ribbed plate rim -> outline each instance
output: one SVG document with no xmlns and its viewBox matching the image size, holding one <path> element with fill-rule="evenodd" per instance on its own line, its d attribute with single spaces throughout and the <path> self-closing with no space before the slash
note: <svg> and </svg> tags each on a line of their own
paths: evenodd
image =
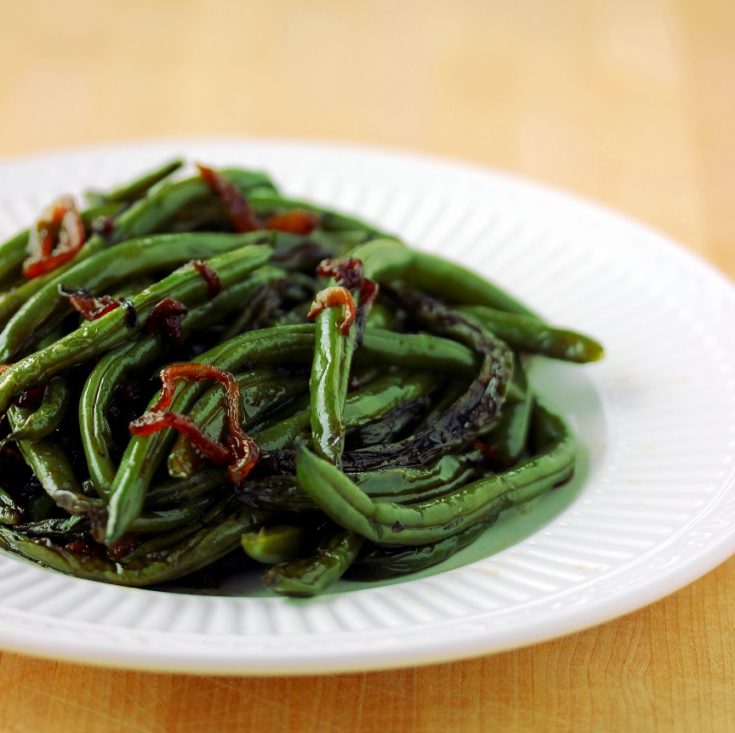
<svg viewBox="0 0 735 733">
<path fill-rule="evenodd" d="M 213 653 L 209 647 L 186 646 L 142 649 L 138 645 L 128 649 L 124 643 L 85 639 L 83 622 L 77 632 L 60 637 L 43 633 L 33 612 L 25 614 L 25 622 L 12 627 L 0 626 L 0 645 L 7 649 L 35 655 L 87 662 L 107 666 L 197 673 L 242 674 L 306 674 L 318 672 L 343 672 L 427 664 L 497 652 L 542 641 L 586 628 L 633 611 L 679 589 L 714 568 L 735 552 L 735 525 L 699 551 L 652 580 L 634 587 L 611 604 L 609 598 L 589 602 L 558 615 L 552 624 L 543 626 L 532 620 L 528 624 L 521 623 L 500 642 L 479 632 L 463 637 L 405 639 L 396 651 L 363 643 L 362 648 L 337 647 L 321 649 L 318 655 L 286 652 L 263 659 L 245 654 Z M 610 224 L 623 225 L 634 235 L 664 258 L 675 258 L 691 270 L 692 275 L 717 286 L 731 303 L 735 305 L 735 292 L 730 281 L 712 266 L 665 235 L 602 205 L 546 185 L 463 161 L 372 146 L 269 138 L 241 138 L 237 139 L 195 138 L 124 142 L 107 145 L 97 145 L 0 161 L 0 170 L 11 173 L 14 166 L 68 164 L 74 159 L 88 155 L 122 155 L 126 152 L 175 147 L 184 150 L 195 147 L 234 148 L 258 145 L 287 149 L 338 150 L 368 156 L 375 160 L 398 160 L 407 165 L 428 165 L 474 176 L 490 177 L 496 183 L 575 208 Z M 732 492 L 733 477 L 731 472 L 722 483 Z"/>
</svg>

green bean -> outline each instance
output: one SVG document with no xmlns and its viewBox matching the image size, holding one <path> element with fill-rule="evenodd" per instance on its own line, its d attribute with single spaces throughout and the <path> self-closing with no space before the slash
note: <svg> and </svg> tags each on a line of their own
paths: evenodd
<svg viewBox="0 0 735 733">
<path fill-rule="evenodd" d="M 515 350 L 519 351 L 577 363 L 595 362 L 603 357 L 604 349 L 597 341 L 585 335 L 573 331 L 554 328 L 535 318 L 476 305 L 474 306 L 459 306 L 458 310 L 478 320 Z"/>
<path fill-rule="evenodd" d="M 95 357 L 122 342 L 130 339 L 133 334 L 142 329 L 149 311 L 164 297 L 173 297 L 188 306 L 195 305 L 206 298 L 207 286 L 196 269 L 186 264 L 134 298 L 130 300 L 138 315 L 138 321 L 135 326 L 125 327 L 126 314 L 122 308 L 115 309 L 97 320 L 85 322 L 77 329 L 46 348 L 31 354 L 16 362 L 0 374 L 0 412 L 6 410 L 11 399 L 22 390 L 71 367 Z M 210 259 L 207 263 L 218 272 L 224 290 L 264 263 L 268 258 L 271 248 L 261 245 L 251 245 Z"/>
<path fill-rule="evenodd" d="M 421 571 L 439 564 L 471 544 L 496 520 L 494 516 L 485 521 L 471 526 L 458 533 L 431 544 L 412 547 L 372 545 L 349 567 L 349 578 L 365 581 L 385 580 Z"/>
<path fill-rule="evenodd" d="M 523 400 L 513 403 L 506 403 L 497 425 L 482 438 L 490 447 L 492 461 L 508 468 L 515 464 L 522 456 L 526 449 L 533 405 L 533 397 L 528 387 L 525 371 L 519 359 L 515 361 L 514 382 L 519 390 L 523 392 Z"/>
<path fill-rule="evenodd" d="M 537 405 L 534 412 L 534 419 L 538 421 L 542 440 L 540 453 L 524 460 L 509 470 L 480 479 L 465 486 L 450 497 L 441 497 L 411 505 L 400 505 L 394 502 L 373 500 L 334 466 L 313 454 L 303 444 L 298 450 L 296 466 L 298 480 L 302 487 L 329 517 L 343 527 L 379 544 L 414 545 L 430 544 L 458 532 L 511 506 L 529 501 L 549 489 L 569 479 L 573 471 L 575 455 L 575 443 L 568 429 L 561 420 Z"/>
<path fill-rule="evenodd" d="M 185 163 L 178 158 L 156 167 L 131 181 L 99 195 L 102 200 L 107 202 L 130 203 L 135 201 L 143 196 L 152 188 L 182 167 Z"/>
<path fill-rule="evenodd" d="M 311 557 L 272 566 L 264 576 L 264 584 L 279 595 L 301 598 L 312 597 L 323 592 L 343 575 L 358 554 L 363 542 L 362 537 L 343 530 L 339 530 L 325 538 Z"/>
<path fill-rule="evenodd" d="M 219 497 L 213 494 L 216 501 L 204 514 L 186 525 L 164 532 L 148 536 L 144 536 L 141 542 L 131 547 L 123 559 L 123 563 L 128 566 L 144 559 L 159 558 L 166 555 L 175 547 L 195 536 L 201 530 L 218 524 L 225 518 L 238 510 L 237 504 L 231 495 Z M 246 532 L 258 528 L 263 523 L 271 521 L 271 514 L 262 512 L 258 514 L 259 521 L 242 530 Z"/>
<path fill-rule="evenodd" d="M 259 509 L 276 511 L 299 512 L 311 512 L 319 508 L 301 488 L 294 476 L 287 474 L 275 474 L 258 480 L 246 480 L 239 489 L 238 494 L 244 504 Z"/>
<path fill-rule="evenodd" d="M 115 390 L 126 374 L 143 369 L 161 356 L 165 345 L 161 337 L 150 335 L 114 348 L 98 362 L 86 381 L 79 401 L 79 422 L 82 445 L 88 464 L 91 479 L 97 491 L 103 498 L 107 498 L 117 469 L 111 456 L 112 432 L 107 419 L 107 410 L 114 395 Z M 262 267 L 242 281 L 234 284 L 210 300 L 189 312 L 182 322 L 182 338 L 186 339 L 190 334 L 198 332 L 235 309 L 263 284 L 273 283 L 284 274 L 276 268 Z"/>
<path fill-rule="evenodd" d="M 249 557 L 258 562 L 271 565 L 294 560 L 299 554 L 303 547 L 306 539 L 306 531 L 303 527 L 296 525 L 264 525 L 258 530 L 244 533 L 241 538 L 241 547 Z"/>
<path fill-rule="evenodd" d="M 354 327 L 350 329 L 350 333 L 346 336 L 341 333 L 340 324 L 343 317 L 340 306 L 325 309 L 317 318 L 315 325 L 315 342 L 309 390 L 311 397 L 311 408 L 310 415 L 313 445 L 318 454 L 341 466 L 341 456 L 344 446 L 344 428 L 342 416 L 348 385 L 350 366 L 355 343 Z"/>
<path fill-rule="evenodd" d="M 259 371 L 255 370 L 249 374 L 250 380 L 254 380 L 250 389 L 246 385 L 242 394 L 242 421 L 243 427 L 249 427 L 268 413 L 287 403 L 297 396 L 305 392 L 306 388 L 306 380 L 300 375 L 293 375 L 264 369 Z M 214 393 L 219 399 L 207 404 L 206 394 L 191 412 L 192 418 L 199 415 L 203 418 L 208 417 L 207 411 L 210 406 L 216 410 L 221 403 L 221 394 L 217 396 L 215 390 L 210 390 L 210 394 Z M 220 418 L 222 413 L 214 413 Z M 244 381 L 246 375 L 242 374 Z M 199 414 L 198 409 L 203 410 Z"/>
<path fill-rule="evenodd" d="M 422 252 L 415 252 L 411 268 L 406 274 L 407 282 L 419 289 L 441 297 L 452 303 L 460 302 L 464 304 L 479 305 L 536 318 L 536 314 L 503 290 L 471 270 L 437 256 Z"/>
<path fill-rule="evenodd" d="M 115 243 L 161 231 L 167 221 L 189 203 L 200 198 L 211 199 L 212 195 L 205 183 L 197 177 L 164 186 L 140 201 L 115 219 Z M 96 252 L 106 247 L 103 237 L 93 236 L 70 262 L 61 265 L 48 274 L 31 279 L 11 291 L 0 295 L 0 325 L 46 284 Z M 18 270 L 26 255 L 25 251 L 28 234 L 27 229 L 0 246 L 0 280 Z M 274 191 L 272 182 L 264 174 L 228 169 L 225 173 L 245 194 L 257 196 Z M 120 203 L 103 203 L 83 211 L 81 215 L 88 229 L 94 220 L 100 217 L 115 217 L 120 211 Z M 339 215 L 331 214 L 334 221 L 341 221 Z"/>
<path fill-rule="evenodd" d="M 64 379 L 58 376 L 51 379 L 45 387 L 41 403 L 36 409 L 12 405 L 8 409 L 8 415 L 17 427 L 9 434 L 5 440 L 24 440 L 35 441 L 46 437 L 56 430 L 69 409 L 71 401 L 71 393 Z"/>
<path fill-rule="evenodd" d="M 347 392 L 353 352 L 358 338 L 356 323 L 349 331 L 347 335 L 343 335 L 339 326 L 343 316 L 341 307 L 329 307 L 317 316 L 315 326 L 315 344 L 310 381 L 312 443 L 317 454 L 338 465 L 341 465 L 341 455 L 344 449 L 345 429 L 342 416 Z M 388 239 L 377 239 L 354 249 L 348 256 L 362 262 L 365 276 L 372 279 L 390 278 L 402 274 L 411 263 L 412 252 L 396 240 Z M 334 286 L 338 284 L 333 278 L 329 285 Z"/>
<path fill-rule="evenodd" d="M 375 365 L 384 367 L 386 362 L 396 366 L 452 373 L 458 376 L 474 376 L 477 372 L 479 361 L 476 355 L 468 348 L 462 344 L 449 339 L 425 333 L 412 334 L 391 332 L 376 328 L 366 330 L 362 346 L 355 355 L 359 365 Z"/>
<path fill-rule="evenodd" d="M 264 287 L 278 287 L 289 275 L 280 268 L 267 265 L 262 265 L 220 291 L 219 294 L 199 305 L 186 316 L 182 325 L 183 329 L 182 340 L 188 338 L 190 334 L 197 333 L 202 329 L 217 325 L 221 320 L 234 314 L 239 310 Z"/>
<path fill-rule="evenodd" d="M 267 519 L 267 515 L 253 510 L 241 510 L 227 516 L 215 524 L 207 525 L 188 535 L 176 544 L 147 555 L 138 555 L 133 561 L 123 562 L 77 553 L 46 540 L 27 538 L 7 527 L 0 527 L 0 547 L 58 571 L 83 578 L 130 586 L 148 586 L 178 579 L 214 562 L 237 548 L 242 534 L 258 526 Z"/>
</svg>

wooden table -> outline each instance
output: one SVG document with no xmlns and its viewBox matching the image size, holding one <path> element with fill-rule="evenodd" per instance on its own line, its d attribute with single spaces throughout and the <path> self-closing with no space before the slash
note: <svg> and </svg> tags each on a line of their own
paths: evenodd
<svg viewBox="0 0 735 733">
<path fill-rule="evenodd" d="M 23 154 L 71 145 L 131 138 L 201 134 L 292 136 L 362 141 L 457 156 L 527 175 L 592 197 L 651 223 L 735 276 L 735 4 L 730 0 L 452 0 L 416 0 L 363 2 L 272 0 L 268 3 L 204 0 L 132 0 L 117 2 L 2 0 L 0 19 L 0 155 Z M 402 671 L 300 679 L 196 678 L 109 671 L 4 654 L 0 663 L 0 728 L 6 731 L 115 732 L 267 730 L 278 731 L 628 731 L 735 731 L 735 559 L 704 578 L 653 606 L 601 627 L 527 649 L 454 664 Z"/>
</svg>

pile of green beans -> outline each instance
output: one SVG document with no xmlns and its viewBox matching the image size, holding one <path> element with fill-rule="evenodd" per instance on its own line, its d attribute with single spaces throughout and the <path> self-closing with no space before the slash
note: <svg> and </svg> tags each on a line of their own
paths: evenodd
<svg viewBox="0 0 735 733">
<path fill-rule="evenodd" d="M 505 509 L 525 503 L 569 479 L 575 469 L 575 441 L 565 421 L 544 407 L 526 376 L 528 361 L 537 356 L 584 364 L 602 358 L 602 346 L 583 334 L 554 327 L 496 285 L 447 260 L 418 251 L 367 223 L 311 203 L 284 197 L 266 173 L 232 168 L 219 173 L 237 189 L 261 227 L 236 233 L 224 199 L 198 175 L 184 176 L 182 161 L 171 161 L 109 192 L 90 192 L 80 214 L 88 238 L 73 258 L 39 277 L 23 279 L 29 228 L 0 245 L 0 548 L 49 568 L 83 578 L 133 586 L 208 583 L 234 568 L 264 568 L 264 584 L 278 594 L 305 598 L 319 594 L 343 576 L 369 581 L 413 573 L 441 562 L 476 539 Z M 232 376 L 239 390 L 241 426 L 257 447 L 258 459 L 244 480 L 232 484 L 223 465 L 212 462 L 185 435 L 169 428 L 148 434 L 131 434 L 130 424 L 158 402 L 161 368 L 180 362 L 211 365 Z M 169 409 L 183 415 L 209 440 L 230 446 L 223 389 L 204 382 L 180 381 Z M 100 317 L 84 320 L 67 295 L 83 290 L 113 306 Z M 179 305 L 178 333 L 152 328 L 159 303 L 172 297 Z M 304 230 L 267 224 L 297 213 L 313 224 Z M 206 267 L 217 274 L 217 289 L 201 273 Z"/>
</svg>

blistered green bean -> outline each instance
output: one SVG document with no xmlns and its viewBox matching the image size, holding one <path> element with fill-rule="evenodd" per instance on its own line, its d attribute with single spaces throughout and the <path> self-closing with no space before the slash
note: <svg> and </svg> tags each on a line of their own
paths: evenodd
<svg viewBox="0 0 735 733">
<path fill-rule="evenodd" d="M 429 544 L 457 533 L 511 506 L 529 501 L 552 487 L 569 479 L 573 471 L 576 449 L 574 440 L 563 421 L 537 405 L 535 409 L 535 418 L 541 425 L 542 444 L 539 453 L 518 463 L 514 468 L 482 478 L 463 487 L 448 498 L 441 497 L 411 505 L 372 499 L 338 469 L 312 453 L 303 445 L 299 449 L 297 459 L 297 477 L 302 487 L 327 515 L 343 527 L 379 544 L 398 545 L 416 545 Z"/>
</svg>

